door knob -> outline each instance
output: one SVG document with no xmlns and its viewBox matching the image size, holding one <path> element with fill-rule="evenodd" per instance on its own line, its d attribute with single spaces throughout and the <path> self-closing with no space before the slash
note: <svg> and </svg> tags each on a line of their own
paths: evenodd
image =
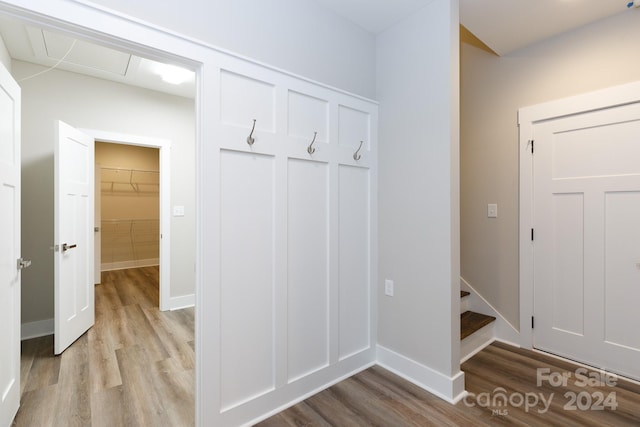
<svg viewBox="0 0 640 427">
<path fill-rule="evenodd" d="M 77 246 L 76 244 L 68 245 L 67 243 L 63 243 L 62 246 L 62 251 L 64 252 L 70 249 L 76 248 Z"/>
<path fill-rule="evenodd" d="M 30 266 L 32 262 L 30 261 L 32 260 L 26 260 L 22 258 L 19 258 L 17 261 L 17 266 L 18 270 L 21 270 L 26 268 Z"/>
</svg>

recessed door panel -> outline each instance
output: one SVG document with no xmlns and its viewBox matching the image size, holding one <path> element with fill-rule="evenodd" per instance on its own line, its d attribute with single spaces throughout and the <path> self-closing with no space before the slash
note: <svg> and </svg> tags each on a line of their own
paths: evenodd
<svg viewBox="0 0 640 427">
<path fill-rule="evenodd" d="M 346 166 L 339 166 L 339 312 L 340 337 L 339 342 L 340 358 L 343 359 L 369 347 L 370 273 L 370 212 L 369 169 Z"/>
<path fill-rule="evenodd" d="M 628 347 L 640 351 L 640 334 L 637 329 L 640 324 L 640 311 L 637 307 L 640 296 L 640 228 L 637 223 L 640 218 L 640 192 L 615 192 L 606 194 L 605 278 L 604 293 L 605 315 L 605 340 L 610 343 Z"/>
<path fill-rule="evenodd" d="M 357 148 L 362 140 L 363 142 L 363 150 L 369 149 L 370 139 L 370 114 L 365 112 L 341 105 L 339 107 L 339 144 L 342 146 Z"/>
<path fill-rule="evenodd" d="M 275 270 L 274 237 L 274 209 L 275 197 L 273 157 L 232 151 L 222 151 L 220 156 L 221 202 L 221 273 L 220 314 L 222 335 L 220 341 L 221 367 L 221 403 L 223 411 L 274 389 L 274 274 Z"/>
<path fill-rule="evenodd" d="M 584 239 L 583 232 L 584 222 L 583 217 L 584 203 L 582 194 L 554 194 L 552 198 L 553 208 L 553 243 L 555 250 L 553 260 L 552 280 L 553 298 L 553 328 L 578 335 L 584 334 Z"/>
<path fill-rule="evenodd" d="M 275 133 L 275 86 L 269 83 L 227 71 L 221 69 L 220 102 L 221 123 L 242 127 L 251 128 L 255 119 L 255 130 Z"/>
<path fill-rule="evenodd" d="M 329 243 L 328 164 L 299 160 L 289 160 L 288 171 L 288 316 L 288 374 L 289 382 L 328 365 L 329 313 L 329 271 L 328 248 Z"/>
<path fill-rule="evenodd" d="M 289 136 L 297 137 L 311 140 L 315 132 L 317 132 L 316 143 L 328 143 L 328 109 L 329 105 L 327 101 L 307 95 L 293 91 L 289 91 L 288 110 L 288 132 Z"/>
</svg>

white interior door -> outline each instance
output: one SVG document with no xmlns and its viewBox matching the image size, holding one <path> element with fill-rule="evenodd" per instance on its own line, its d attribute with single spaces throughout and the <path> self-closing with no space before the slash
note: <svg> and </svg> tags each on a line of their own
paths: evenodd
<svg viewBox="0 0 640 427">
<path fill-rule="evenodd" d="M 535 125 L 534 186 L 534 310 L 535 316 L 534 347 L 640 380 L 640 335 L 637 330 L 640 320 L 640 228 L 638 224 L 640 217 L 640 102 L 560 118 Z"/>
<path fill-rule="evenodd" d="M 54 201 L 55 277 L 55 329 L 54 348 L 55 354 L 60 354 L 93 325 L 94 321 L 94 144 L 93 138 L 62 122 L 58 122 L 58 139 L 55 149 L 54 185 L 55 191 Z"/>
<path fill-rule="evenodd" d="M 21 251 L 20 217 L 21 189 L 20 183 L 21 171 L 20 140 L 20 114 L 21 108 L 20 89 L 7 70 L 0 63 L 0 207 L 0 292 L 0 426 L 10 426 L 19 407 L 20 397 L 20 344 L 21 264 L 19 260 Z"/>
</svg>

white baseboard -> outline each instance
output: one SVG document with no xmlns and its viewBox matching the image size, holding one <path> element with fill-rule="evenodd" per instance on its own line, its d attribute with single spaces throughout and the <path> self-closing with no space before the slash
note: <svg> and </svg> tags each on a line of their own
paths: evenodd
<svg viewBox="0 0 640 427">
<path fill-rule="evenodd" d="M 462 290 L 468 291 L 472 294 L 466 297 L 469 301 L 470 310 L 496 317 L 495 325 L 493 330 L 495 338 L 503 342 L 519 347 L 519 344 L 514 344 L 520 342 L 520 332 L 505 318 L 485 299 L 467 282 L 464 278 L 460 277 L 460 285 Z"/>
<path fill-rule="evenodd" d="M 25 340 L 54 334 L 54 318 L 38 321 L 25 323 L 21 325 L 21 340 Z"/>
<path fill-rule="evenodd" d="M 124 261 L 108 263 L 101 263 L 101 271 L 106 271 L 119 270 L 123 269 L 144 267 L 155 266 L 159 265 L 159 258 L 152 258 L 154 259 L 132 260 Z"/>
<path fill-rule="evenodd" d="M 454 404 L 461 400 L 466 394 L 464 387 L 464 373 L 461 371 L 452 377 L 447 376 L 430 368 L 382 346 L 377 345 L 377 364 L 386 369 L 418 386 L 448 402 Z"/>
<path fill-rule="evenodd" d="M 195 294 L 188 295 L 180 296 L 170 298 L 169 307 L 168 309 L 172 311 L 195 306 Z"/>
</svg>

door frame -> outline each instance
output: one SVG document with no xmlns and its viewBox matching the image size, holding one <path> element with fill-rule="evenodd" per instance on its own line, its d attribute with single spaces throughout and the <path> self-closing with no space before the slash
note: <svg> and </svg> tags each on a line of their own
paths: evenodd
<svg viewBox="0 0 640 427">
<path fill-rule="evenodd" d="M 160 173 L 159 194 L 160 243 L 159 264 L 159 307 L 160 311 L 172 310 L 171 299 L 171 278 L 170 274 L 171 248 L 171 187 L 170 182 L 171 172 L 171 141 L 166 139 L 125 134 L 93 129 L 78 129 L 82 132 L 92 137 L 96 141 L 116 144 L 155 148 L 159 150 L 159 169 Z M 101 196 L 96 193 L 96 197 Z"/>
<path fill-rule="evenodd" d="M 534 129 L 536 124 L 540 122 L 582 113 L 610 108 L 621 105 L 640 102 L 640 81 L 638 81 L 535 105 L 527 107 L 520 108 L 518 112 L 519 136 L 519 269 L 520 321 L 520 344 L 522 348 L 534 349 L 532 321 L 534 310 L 534 247 L 531 238 L 532 231 L 535 227 L 533 191 L 534 178 L 533 173 L 533 165 L 535 150 L 533 156 L 531 140 L 535 140 Z"/>
</svg>

